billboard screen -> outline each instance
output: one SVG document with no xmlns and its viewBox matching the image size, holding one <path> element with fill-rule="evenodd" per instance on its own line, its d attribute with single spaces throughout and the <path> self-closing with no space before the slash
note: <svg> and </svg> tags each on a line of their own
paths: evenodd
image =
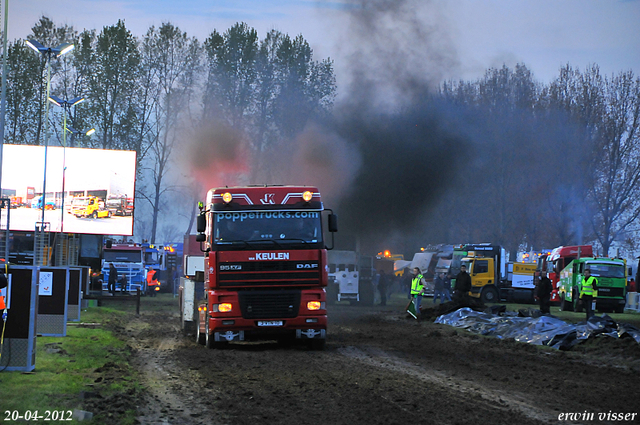
<svg viewBox="0 0 640 425">
<path fill-rule="evenodd" d="M 11 198 L 10 231 L 34 231 L 36 223 L 43 221 L 43 208 L 48 231 L 56 232 L 131 236 L 133 231 L 134 196 L 136 169 L 136 153 L 132 151 L 53 147 L 48 147 L 46 163 L 46 186 L 44 176 L 45 150 L 44 146 L 12 145 L 5 144 L 3 149 L 2 172 L 2 197 Z M 43 184 L 46 191 L 43 202 Z"/>
</svg>

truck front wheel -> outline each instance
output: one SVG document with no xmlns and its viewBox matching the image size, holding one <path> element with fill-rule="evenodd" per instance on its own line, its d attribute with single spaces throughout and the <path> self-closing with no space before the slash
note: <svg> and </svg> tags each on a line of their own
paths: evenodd
<svg viewBox="0 0 640 425">
<path fill-rule="evenodd" d="M 580 299 L 576 293 L 575 292 L 573 297 L 574 301 L 574 303 L 573 304 L 575 313 L 576 312 L 582 312 L 583 310 L 583 304 Z"/>
<path fill-rule="evenodd" d="M 573 306 L 571 302 L 570 302 L 565 299 L 565 295 L 563 294 L 561 299 L 560 306 L 561 311 L 571 311 L 573 310 Z"/>
<path fill-rule="evenodd" d="M 486 287 L 482 289 L 481 298 L 483 302 L 484 303 L 493 303 L 498 302 L 498 294 L 497 290 L 493 287 Z"/>
<path fill-rule="evenodd" d="M 207 323 L 207 325 L 205 325 L 205 346 L 209 349 L 220 349 L 224 347 L 228 343 L 224 342 L 216 342 L 214 337 L 215 336 L 210 333 Z"/>
<path fill-rule="evenodd" d="M 196 324 L 196 340 L 197 344 L 202 345 L 206 344 L 205 343 L 205 334 L 201 332 L 200 327 L 199 318 Z"/>
</svg>

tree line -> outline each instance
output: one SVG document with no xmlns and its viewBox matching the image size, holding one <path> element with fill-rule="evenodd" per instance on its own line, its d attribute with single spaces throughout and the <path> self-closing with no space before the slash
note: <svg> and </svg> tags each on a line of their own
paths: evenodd
<svg viewBox="0 0 640 425">
<path fill-rule="evenodd" d="M 547 84 L 537 82 L 525 65 L 519 64 L 512 68 L 488 69 L 483 77 L 474 81 L 448 81 L 441 84 L 437 97 L 465 111 L 467 137 L 473 141 L 465 155 L 465 168 L 456 177 L 457 191 L 445 197 L 434 215 L 459 223 L 449 235 L 439 235 L 447 240 L 496 242 L 504 244 L 513 254 L 520 248 L 541 250 L 546 248 L 596 241 L 602 255 L 617 255 L 609 250 L 614 242 L 633 252 L 637 248 L 633 236 L 638 229 L 640 209 L 640 79 L 629 70 L 609 76 L 603 75 L 596 64 L 582 71 L 568 64 L 561 68 L 557 77 Z"/>
</svg>

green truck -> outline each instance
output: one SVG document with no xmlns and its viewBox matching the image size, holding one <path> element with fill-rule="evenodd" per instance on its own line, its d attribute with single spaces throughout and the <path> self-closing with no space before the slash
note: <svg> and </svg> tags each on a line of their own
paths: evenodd
<svg viewBox="0 0 640 425">
<path fill-rule="evenodd" d="M 601 311 L 623 313 L 626 300 L 626 261 L 619 259 L 585 257 L 572 260 L 561 272 L 558 290 L 560 301 L 561 311 L 582 311 L 583 306 L 578 303 L 584 269 L 590 268 L 592 276 L 597 277 L 597 285 L 596 310 Z"/>
</svg>

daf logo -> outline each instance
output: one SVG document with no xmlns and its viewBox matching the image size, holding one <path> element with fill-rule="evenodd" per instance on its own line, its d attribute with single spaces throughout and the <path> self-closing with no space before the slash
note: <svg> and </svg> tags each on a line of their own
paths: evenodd
<svg viewBox="0 0 640 425">
<path fill-rule="evenodd" d="M 296 268 L 299 269 L 314 269 L 318 268 L 318 264 L 296 264 Z"/>
</svg>

